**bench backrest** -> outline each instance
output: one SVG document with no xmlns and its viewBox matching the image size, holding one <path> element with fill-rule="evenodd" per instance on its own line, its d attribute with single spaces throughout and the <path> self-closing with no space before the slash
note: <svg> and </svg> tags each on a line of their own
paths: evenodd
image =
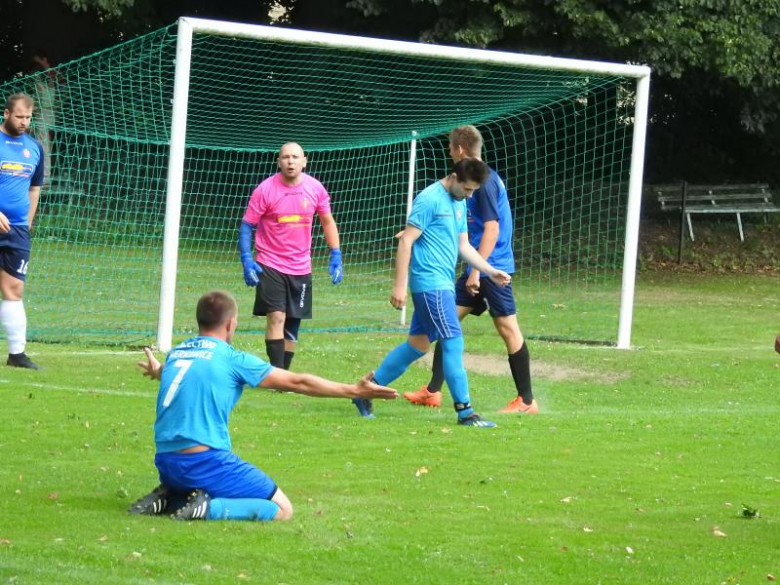
<svg viewBox="0 0 780 585">
<path fill-rule="evenodd" d="M 719 185 L 698 185 L 688 184 L 686 195 L 686 205 L 702 206 L 708 204 L 715 206 L 722 205 L 742 205 L 773 206 L 772 193 L 767 184 Z M 647 186 L 646 190 L 652 192 L 657 198 L 662 210 L 675 210 L 680 208 L 682 201 L 682 184 L 660 185 Z"/>
</svg>

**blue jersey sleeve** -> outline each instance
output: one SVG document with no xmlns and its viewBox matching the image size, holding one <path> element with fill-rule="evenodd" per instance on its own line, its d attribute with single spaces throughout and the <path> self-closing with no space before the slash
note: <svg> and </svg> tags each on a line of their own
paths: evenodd
<svg viewBox="0 0 780 585">
<path fill-rule="evenodd" d="M 271 372 L 273 368 L 270 364 L 255 356 L 241 351 L 236 351 L 231 361 L 234 374 L 240 384 L 246 384 L 252 387 L 258 387 L 267 376 Z"/>
<path fill-rule="evenodd" d="M 34 142 L 38 149 L 40 158 L 39 162 L 31 178 L 31 187 L 42 187 L 44 180 L 45 160 L 44 151 L 42 145 L 37 141 Z"/>
<path fill-rule="evenodd" d="M 480 219 L 483 223 L 489 221 L 498 221 L 499 217 L 498 202 L 500 194 L 500 187 L 496 175 L 492 173 L 489 179 L 475 194 L 476 211 Z"/>
<path fill-rule="evenodd" d="M 429 226 L 435 215 L 435 199 L 421 194 L 414 200 L 411 212 L 407 220 L 407 223 L 423 231 Z"/>
</svg>

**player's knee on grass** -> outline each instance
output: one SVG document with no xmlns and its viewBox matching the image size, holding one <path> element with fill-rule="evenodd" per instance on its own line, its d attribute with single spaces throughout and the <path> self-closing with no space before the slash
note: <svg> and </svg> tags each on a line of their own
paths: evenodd
<svg viewBox="0 0 780 585">
<path fill-rule="evenodd" d="M 276 521 L 283 521 L 290 520 L 293 516 L 293 506 L 289 499 L 278 487 L 276 493 L 272 496 L 272 501 L 278 505 L 279 509 L 274 519 Z"/>
</svg>

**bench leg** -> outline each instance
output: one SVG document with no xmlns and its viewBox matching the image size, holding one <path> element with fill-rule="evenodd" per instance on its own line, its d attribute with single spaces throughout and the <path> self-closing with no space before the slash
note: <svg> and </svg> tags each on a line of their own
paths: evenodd
<svg viewBox="0 0 780 585">
<path fill-rule="evenodd" d="M 694 235 L 692 227 L 691 217 L 690 214 L 686 214 L 687 221 L 689 233 L 691 241 L 694 241 Z"/>
<path fill-rule="evenodd" d="M 743 228 L 741 220 L 741 214 L 736 212 L 738 224 L 740 237 L 741 242 L 744 242 L 744 237 Z"/>
</svg>

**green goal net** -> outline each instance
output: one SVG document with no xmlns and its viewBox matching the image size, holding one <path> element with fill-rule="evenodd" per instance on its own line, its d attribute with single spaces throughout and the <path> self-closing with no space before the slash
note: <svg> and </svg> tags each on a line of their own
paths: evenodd
<svg viewBox="0 0 780 585">
<path fill-rule="evenodd" d="M 314 320 L 304 322 L 304 330 L 400 330 L 399 314 L 387 303 L 393 279 L 394 235 L 405 223 L 409 194 L 444 176 L 450 167 L 446 139 L 453 126 L 475 124 L 486 139 L 484 158 L 506 181 L 514 214 L 515 284 L 521 326 L 528 337 L 615 343 L 620 312 L 637 76 L 601 71 L 552 68 L 479 58 L 485 51 L 428 51 L 410 43 L 384 43 L 391 48 L 329 44 L 336 35 L 299 34 L 280 39 L 278 29 L 237 25 L 234 32 L 193 28 L 188 75 L 182 85 L 188 92 L 180 209 L 168 210 L 179 218 L 171 334 L 177 337 L 192 333 L 195 301 L 208 288 L 226 288 L 239 298 L 243 331 L 261 331 L 265 322 L 250 319 L 253 291 L 244 285 L 236 247 L 238 226 L 253 187 L 276 170 L 276 154 L 282 142 L 299 141 L 308 156 L 308 172 L 327 186 L 342 239 L 345 275 L 343 284 L 332 287 L 327 274 L 327 250 L 318 227 L 314 237 Z M 173 103 L 179 27 L 174 25 L 104 51 L 3 85 L 3 94 L 26 90 L 37 102 L 33 129 L 46 148 L 49 168 L 36 223 L 26 292 L 31 340 L 148 344 L 157 337 L 163 275 L 163 253 L 174 113 L 182 101 Z"/>
</svg>

